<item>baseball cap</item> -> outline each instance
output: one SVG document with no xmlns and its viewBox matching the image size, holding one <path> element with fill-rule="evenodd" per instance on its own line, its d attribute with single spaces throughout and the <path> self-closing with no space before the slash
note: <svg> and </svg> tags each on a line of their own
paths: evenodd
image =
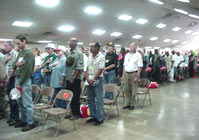
<svg viewBox="0 0 199 140">
<path fill-rule="evenodd" d="M 48 48 L 55 49 L 55 44 L 51 43 L 50 43 L 44 48 Z"/>
<path fill-rule="evenodd" d="M 106 45 L 109 46 L 115 47 L 115 44 L 112 42 L 110 42 Z"/>
<path fill-rule="evenodd" d="M 65 47 L 61 45 L 59 45 L 58 48 L 55 49 L 55 51 L 61 51 L 66 52 L 66 47 Z"/>
</svg>

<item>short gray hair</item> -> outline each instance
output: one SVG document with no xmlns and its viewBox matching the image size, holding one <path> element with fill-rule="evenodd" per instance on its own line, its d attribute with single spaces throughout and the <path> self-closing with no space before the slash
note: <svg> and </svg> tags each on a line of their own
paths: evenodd
<svg viewBox="0 0 199 140">
<path fill-rule="evenodd" d="M 13 48 L 14 48 L 14 42 L 12 41 L 6 41 L 7 44 Z"/>
<path fill-rule="evenodd" d="M 133 45 L 137 48 L 137 44 L 135 42 L 131 42 L 130 45 L 130 46 Z"/>
</svg>

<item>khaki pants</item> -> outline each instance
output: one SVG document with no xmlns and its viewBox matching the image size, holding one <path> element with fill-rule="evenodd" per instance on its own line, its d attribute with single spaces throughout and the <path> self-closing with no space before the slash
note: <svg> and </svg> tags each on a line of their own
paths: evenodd
<svg viewBox="0 0 199 140">
<path fill-rule="evenodd" d="M 126 105 L 135 106 L 136 101 L 135 99 L 136 95 L 135 97 L 137 91 L 138 85 L 138 83 L 135 83 L 133 82 L 135 77 L 136 77 L 136 72 L 134 73 L 129 74 L 125 72 L 124 75 L 124 89 L 125 95 Z"/>
</svg>

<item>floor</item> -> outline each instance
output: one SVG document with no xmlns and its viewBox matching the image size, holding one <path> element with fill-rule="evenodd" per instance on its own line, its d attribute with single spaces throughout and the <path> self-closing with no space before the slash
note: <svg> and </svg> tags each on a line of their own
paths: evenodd
<svg viewBox="0 0 199 140">
<path fill-rule="evenodd" d="M 176 83 L 167 83 L 162 85 L 157 89 L 151 89 L 152 101 L 152 106 L 149 106 L 147 101 L 145 106 L 137 105 L 136 110 L 132 111 L 122 109 L 123 103 L 122 97 L 119 100 L 120 110 L 120 114 L 119 118 L 116 114 L 116 110 L 113 110 L 112 114 L 109 120 L 104 122 L 104 124 L 100 126 L 95 126 L 91 124 L 85 124 L 86 119 L 80 119 L 75 122 L 77 128 L 74 132 L 72 122 L 68 120 L 64 120 L 63 126 L 58 136 L 59 137 L 54 137 L 55 131 L 55 122 L 50 120 L 45 127 L 43 131 L 40 126 L 28 132 L 23 132 L 18 128 L 8 127 L 6 123 L 6 119 L 0 121 L 0 140 L 9 140 L 13 139 L 18 140 L 65 140 L 108 140 L 112 139 L 117 140 L 183 140 L 199 140 L 199 107 L 198 103 L 199 97 L 199 88 L 198 84 L 199 82 L 199 78 L 194 79 L 189 79 L 185 81 L 181 81 Z M 39 119 L 38 115 L 36 119 Z"/>
</svg>

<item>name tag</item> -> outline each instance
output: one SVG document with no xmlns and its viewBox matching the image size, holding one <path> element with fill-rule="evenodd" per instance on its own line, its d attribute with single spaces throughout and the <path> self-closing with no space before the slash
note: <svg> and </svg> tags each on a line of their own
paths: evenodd
<svg viewBox="0 0 199 140">
<path fill-rule="evenodd" d="M 108 60 L 104 61 L 107 63 L 110 61 Z"/>
</svg>

